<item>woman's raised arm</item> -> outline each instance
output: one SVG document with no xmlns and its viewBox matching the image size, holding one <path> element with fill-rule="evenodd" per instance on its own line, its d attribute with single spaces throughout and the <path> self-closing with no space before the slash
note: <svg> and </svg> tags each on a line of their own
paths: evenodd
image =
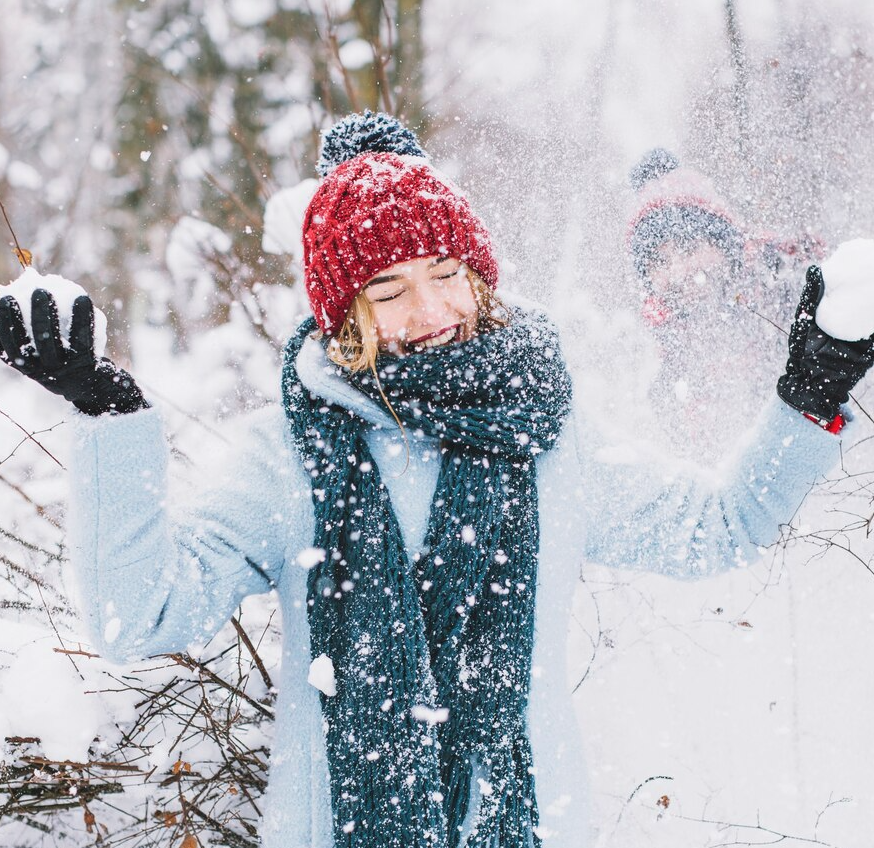
<svg viewBox="0 0 874 848">
<path fill-rule="evenodd" d="M 107 657 L 120 660 L 183 649 L 190 643 L 205 641 L 222 626 L 245 595 L 269 590 L 276 582 L 284 560 L 287 528 L 311 525 L 308 499 L 294 501 L 282 411 L 269 409 L 251 416 L 225 455 L 214 459 L 214 467 L 204 472 L 196 501 L 183 513 L 171 517 L 168 511 L 168 449 L 159 412 L 151 408 L 133 378 L 102 355 L 103 340 L 95 337 L 95 310 L 89 297 L 76 285 L 61 278 L 44 278 L 29 268 L 0 301 L 0 360 L 75 405 L 82 415 L 77 415 L 70 472 L 69 527 L 72 561 L 80 593 L 79 603 L 96 646 Z M 310 488 L 301 467 L 295 466 L 306 493 Z M 287 515 L 300 507 L 302 523 Z M 54 294 L 43 286 L 52 283 Z"/>
<path fill-rule="evenodd" d="M 874 240 L 857 240 L 843 244 L 822 267 L 810 266 L 789 336 L 786 373 L 777 380 L 776 397 L 761 420 L 749 447 L 731 464 L 709 475 L 659 476 L 635 466 L 611 465 L 609 454 L 584 448 L 580 451 L 585 478 L 596 481 L 594 495 L 583 502 L 591 532 L 586 551 L 591 559 L 685 576 L 705 574 L 754 560 L 759 548 L 777 541 L 780 525 L 789 522 L 815 481 L 838 463 L 841 443 L 837 436 L 844 426 L 843 403 L 874 361 L 874 301 L 870 293 L 874 262 Z"/>
<path fill-rule="evenodd" d="M 195 488 L 194 502 L 177 513 L 168 511 L 168 450 L 160 414 L 154 408 L 120 416 L 77 417 L 70 466 L 69 525 L 72 560 L 81 596 L 80 605 L 99 651 L 111 659 L 122 660 L 184 649 L 190 643 L 205 642 L 223 625 L 246 595 L 269 591 L 278 581 L 290 539 L 288 529 L 299 530 L 312 524 L 309 486 L 300 468 L 289 465 L 282 409 L 269 407 L 246 416 L 228 450 L 196 475 L 204 484 Z M 299 476 L 306 485 L 305 496 L 294 498 Z"/>
<path fill-rule="evenodd" d="M 781 525 L 789 522 L 816 481 L 837 465 L 840 457 L 840 440 L 776 398 L 762 416 L 752 441 L 735 459 L 717 470 L 695 474 L 653 469 L 628 460 L 620 451 L 592 446 L 590 439 L 580 438 L 580 456 L 585 490 L 582 496 L 586 529 L 585 554 L 588 559 L 608 565 L 644 569 L 679 577 L 704 576 L 756 560 L 762 548 L 778 540 Z"/>
</svg>

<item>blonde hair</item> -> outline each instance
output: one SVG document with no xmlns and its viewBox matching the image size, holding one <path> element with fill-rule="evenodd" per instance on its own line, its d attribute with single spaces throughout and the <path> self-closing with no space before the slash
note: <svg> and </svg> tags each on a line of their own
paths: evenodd
<svg viewBox="0 0 874 848">
<path fill-rule="evenodd" d="M 354 299 L 347 313 L 346 319 L 338 332 L 328 343 L 327 356 L 333 362 L 354 372 L 368 370 L 373 373 L 379 387 L 379 381 L 375 365 L 378 354 L 378 339 L 373 311 L 370 301 L 362 290 Z M 471 290 L 478 307 L 478 332 L 485 332 L 510 324 L 510 314 L 508 309 L 491 288 L 474 271 L 463 265 L 471 285 Z"/>
</svg>

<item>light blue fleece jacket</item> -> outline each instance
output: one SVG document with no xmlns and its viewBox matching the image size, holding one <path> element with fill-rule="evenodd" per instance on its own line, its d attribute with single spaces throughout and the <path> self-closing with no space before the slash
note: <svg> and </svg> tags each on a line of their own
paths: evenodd
<svg viewBox="0 0 874 848">
<path fill-rule="evenodd" d="M 283 655 L 269 783 L 261 831 L 264 848 L 332 848 L 329 783 L 318 691 L 307 683 L 310 658 L 306 605 L 306 571 L 294 562 L 299 552 L 312 545 L 314 534 L 310 480 L 293 447 L 282 408 L 272 405 L 247 416 L 245 437 L 203 477 L 209 481 L 190 512 L 171 516 L 166 508 L 168 452 L 160 412 L 154 408 L 126 415 L 76 418 L 70 473 L 70 542 L 85 615 L 95 646 L 104 656 L 120 661 L 184 649 L 189 643 L 207 641 L 233 613 L 244 596 L 277 588 L 283 623 Z M 528 716 L 542 829 L 547 848 L 579 848 L 586 844 L 586 790 L 581 746 L 566 676 L 566 647 L 571 606 L 582 558 L 685 577 L 706 575 L 757 558 L 757 547 L 772 544 L 817 478 L 837 463 L 840 441 L 775 399 L 763 417 L 753 443 L 718 482 L 651 474 L 637 467 L 612 463 L 571 416 L 556 447 L 536 459 L 541 537 L 532 679 Z M 423 539 L 439 466 L 436 443 L 409 432 L 409 468 L 402 438 L 389 414 L 331 372 L 320 344 L 308 339 L 296 363 L 303 384 L 323 399 L 347 407 L 371 423 L 367 443 L 380 466 L 411 555 Z"/>
</svg>

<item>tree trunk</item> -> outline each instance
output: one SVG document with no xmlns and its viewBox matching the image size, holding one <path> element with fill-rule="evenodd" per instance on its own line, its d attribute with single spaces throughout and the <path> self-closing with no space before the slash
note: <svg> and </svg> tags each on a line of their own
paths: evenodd
<svg viewBox="0 0 874 848">
<path fill-rule="evenodd" d="M 397 114 L 407 123 L 426 135 L 427 131 L 423 100 L 423 81 L 424 46 L 422 36 L 422 12 L 423 0 L 397 0 L 397 16 L 394 83 L 398 93 L 395 99 Z"/>
<path fill-rule="evenodd" d="M 745 53 L 742 39 L 738 23 L 734 0 L 725 0 L 727 34 L 729 42 L 731 58 L 735 73 L 734 94 L 734 100 L 738 126 L 738 147 L 742 160 L 747 152 L 749 139 L 748 86 L 748 73 Z"/>
</svg>

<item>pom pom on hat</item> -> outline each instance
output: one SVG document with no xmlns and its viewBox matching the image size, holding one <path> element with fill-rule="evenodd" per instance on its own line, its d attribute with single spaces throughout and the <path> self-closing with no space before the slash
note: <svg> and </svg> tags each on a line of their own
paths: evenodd
<svg viewBox="0 0 874 848">
<path fill-rule="evenodd" d="M 680 163 L 677 157 L 669 151 L 663 148 L 654 148 L 646 153 L 629 172 L 629 181 L 634 191 L 639 191 L 647 182 L 657 179 L 678 168 Z"/>
<path fill-rule="evenodd" d="M 493 289 L 498 283 L 498 268 L 487 229 L 457 187 L 431 167 L 415 135 L 391 116 L 367 112 L 348 116 L 325 133 L 319 169 L 325 176 L 308 206 L 303 221 L 304 281 L 310 304 L 320 328 L 331 336 L 339 331 L 352 302 L 370 278 L 389 266 L 427 256 L 450 256 L 463 262 Z"/>
<path fill-rule="evenodd" d="M 393 153 L 400 156 L 412 156 L 428 159 L 413 131 L 403 126 L 396 118 L 385 113 L 374 113 L 366 109 L 363 114 L 354 113 L 347 116 L 323 134 L 319 160 L 317 170 L 320 176 L 324 177 L 341 164 L 363 153 Z"/>
</svg>

